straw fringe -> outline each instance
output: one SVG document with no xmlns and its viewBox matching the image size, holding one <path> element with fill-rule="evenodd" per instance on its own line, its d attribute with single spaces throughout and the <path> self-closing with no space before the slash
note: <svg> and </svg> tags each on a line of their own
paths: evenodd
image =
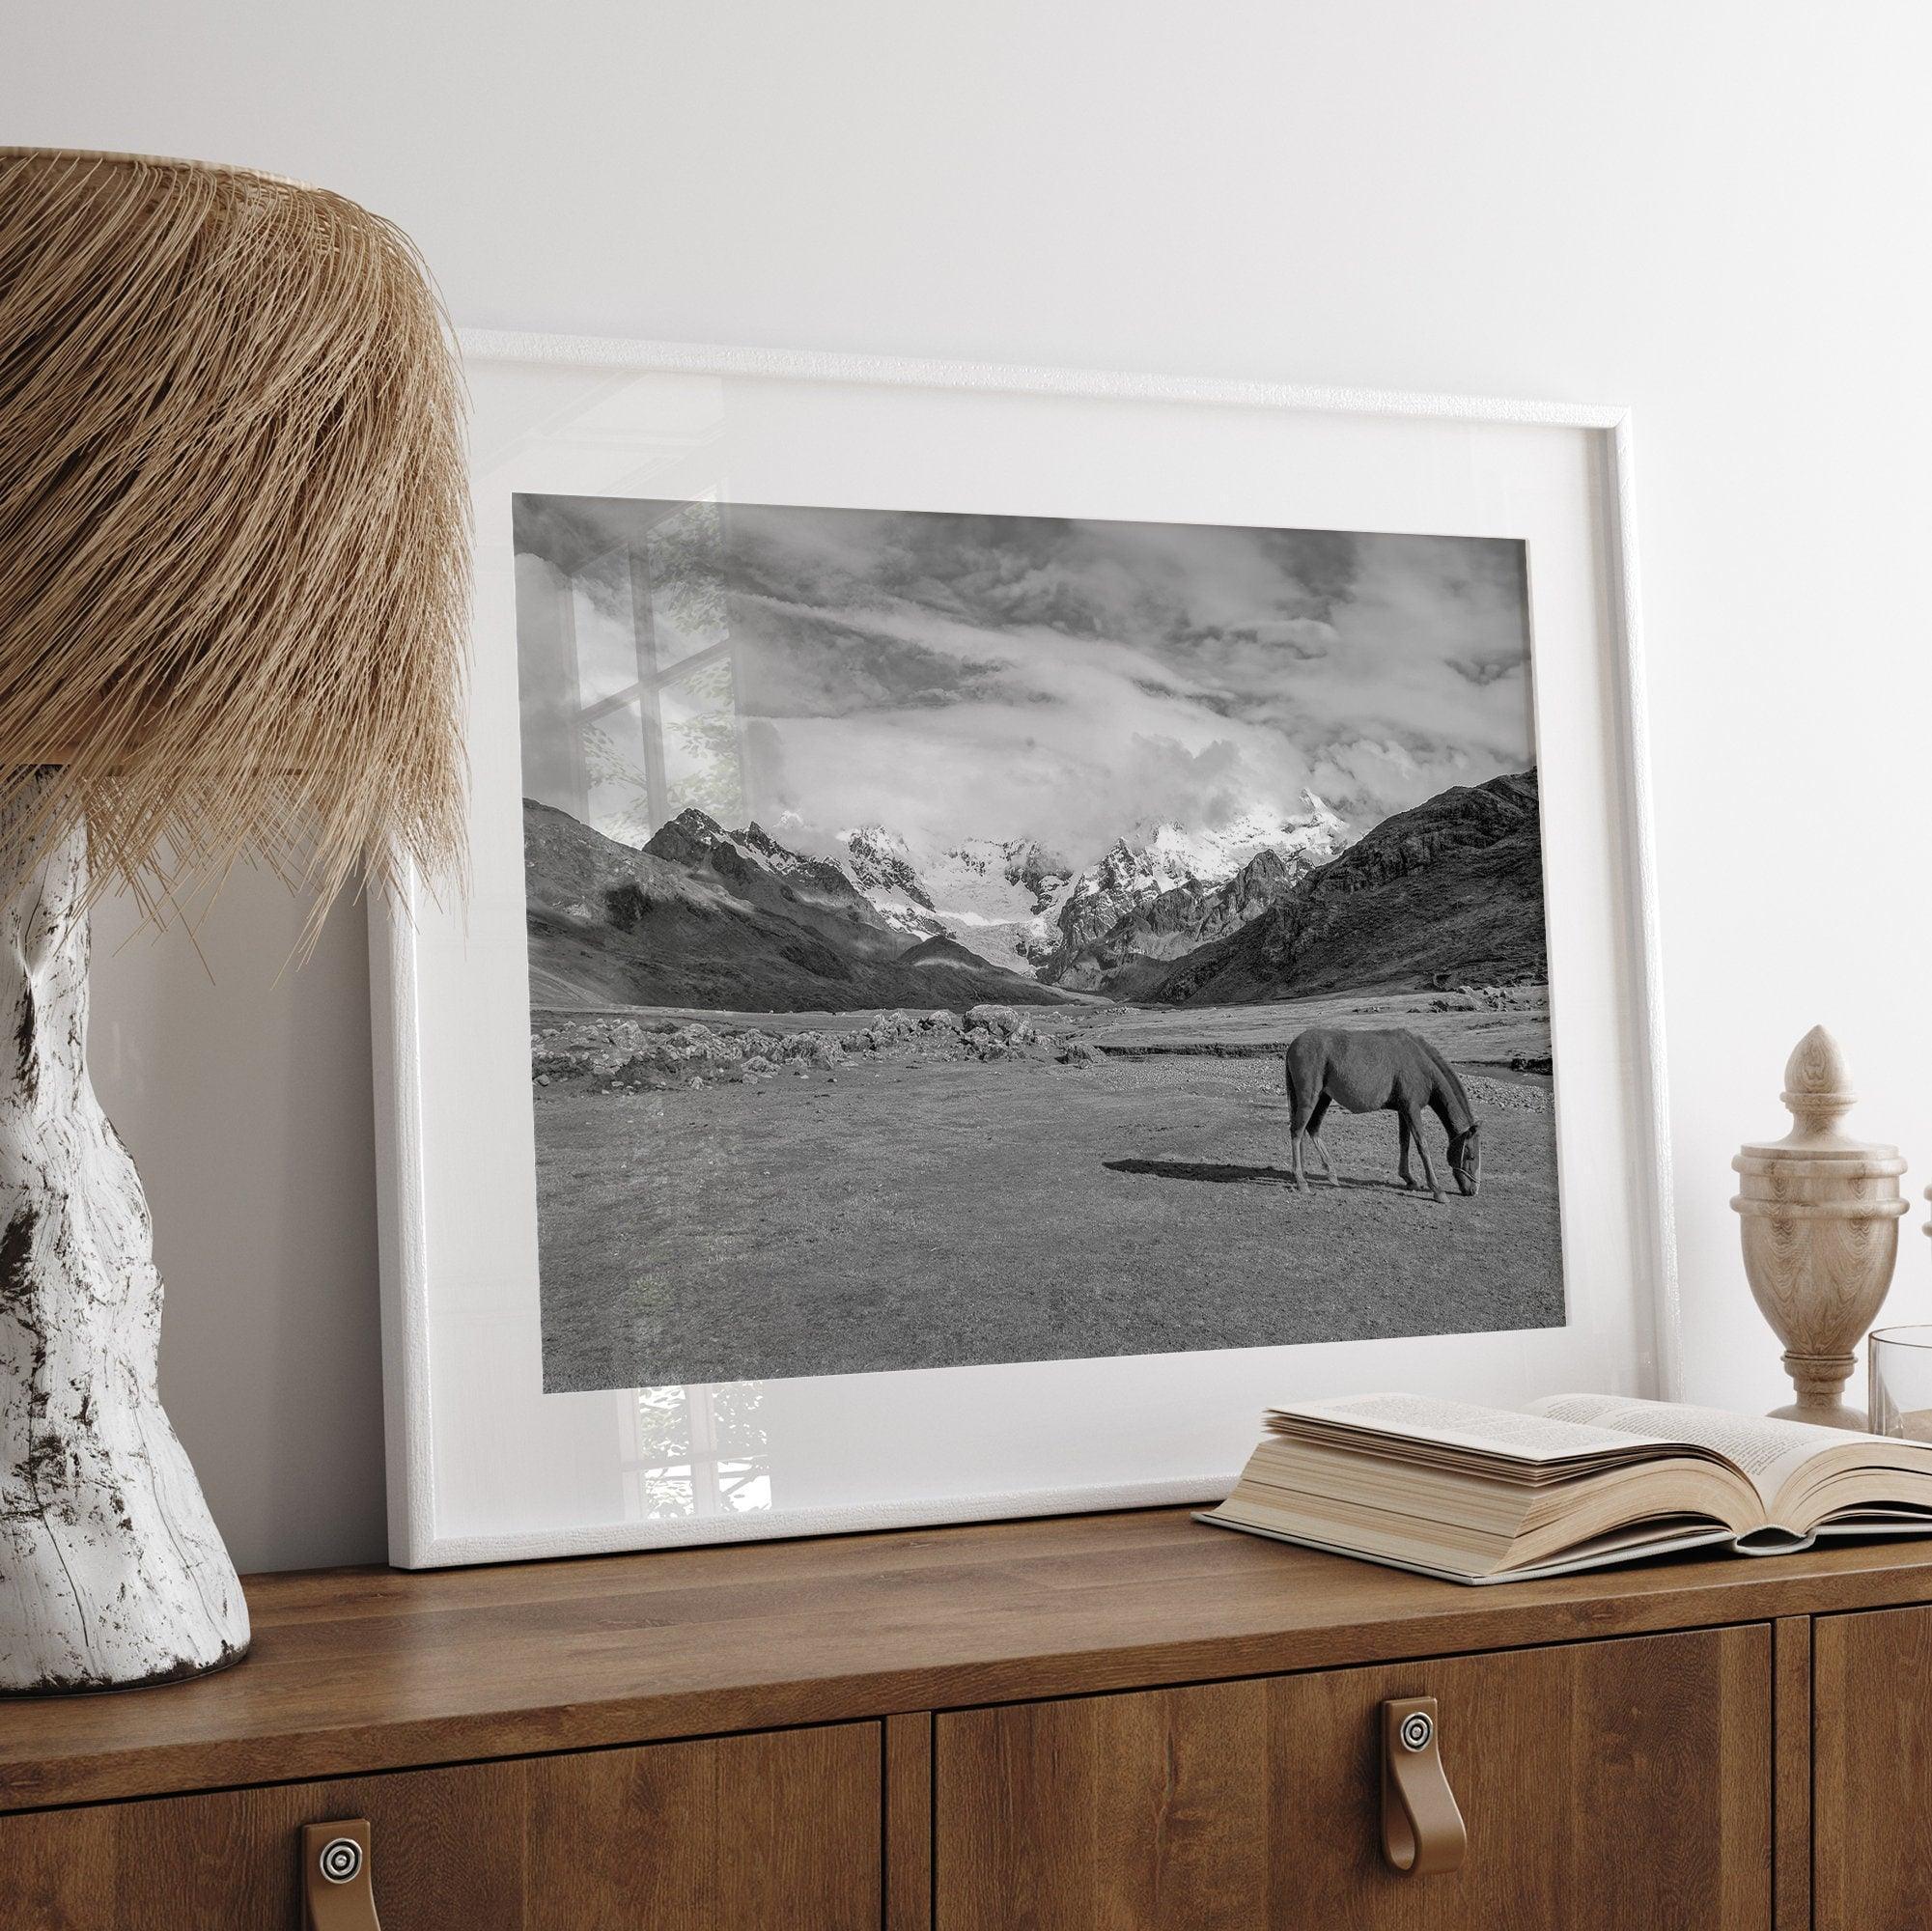
<svg viewBox="0 0 1932 1931">
<path fill-rule="evenodd" d="M 97 883 L 126 882 L 155 917 L 217 884 L 238 860 L 261 861 L 318 894 L 310 938 L 331 898 L 359 875 L 393 886 L 406 865 L 460 887 L 464 867 L 462 718 L 468 599 L 468 511 L 461 381 L 439 303 L 413 245 L 392 225 L 331 193 L 246 172 L 138 157 L 0 150 L 0 899 L 78 826 L 86 825 Z"/>
</svg>

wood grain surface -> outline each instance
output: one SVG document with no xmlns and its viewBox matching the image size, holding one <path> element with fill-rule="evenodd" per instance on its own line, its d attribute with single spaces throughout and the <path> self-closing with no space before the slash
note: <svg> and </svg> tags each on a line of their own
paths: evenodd
<svg viewBox="0 0 1932 1931">
<path fill-rule="evenodd" d="M 1813 1907 L 1816 1931 L 1921 1931 L 1932 1922 L 1932 1608 L 1823 1617 L 1813 1627 L 1814 1780 L 1813 1785 Z"/>
<path fill-rule="evenodd" d="M 359 1816 L 372 1821 L 370 1869 L 383 1931 L 614 1931 L 648 1925 L 652 1931 L 876 1931 L 881 1920 L 879 1725 L 866 1723 L 0 1817 L 0 1890 L 8 1925 L 42 1931 L 292 1931 L 302 1922 L 297 1850 L 301 1825 Z"/>
<path fill-rule="evenodd" d="M 1808 1931 L 1812 1923 L 1812 1619 L 1803 1616 L 1782 1618 L 1774 1624 L 1774 1854 L 1775 1931 Z"/>
<path fill-rule="evenodd" d="M 0 1700 L 0 1810 L 613 1745 L 1796 1615 L 1932 1599 L 1932 1544 L 1845 1547 L 1759 1561 L 1682 1560 L 1540 1582 L 1473 1590 L 1210 1528 L 1166 1510 L 431 1573 L 370 1570 L 258 1579 L 249 1588 L 256 1650 L 238 1669 L 194 1683 L 101 1697 Z"/>
<path fill-rule="evenodd" d="M 932 1760 L 935 1721 L 929 1712 L 891 1717 L 885 1721 L 884 1808 L 885 1901 L 884 1931 L 931 1931 L 933 1911 L 933 1858 Z"/>
<path fill-rule="evenodd" d="M 938 1931 L 1267 1931 L 1287 1925 L 1328 1931 L 1493 1931 L 1501 1925 L 1584 1931 L 1761 1931 L 1771 1921 L 1771 1635 L 1760 1626 L 960 1712 L 937 1721 Z M 1419 1879 L 1388 1869 L 1380 1852 L 1379 1706 L 1386 1698 L 1438 1697 L 1440 1750 L 1470 1832 L 1461 1868 Z"/>
</svg>

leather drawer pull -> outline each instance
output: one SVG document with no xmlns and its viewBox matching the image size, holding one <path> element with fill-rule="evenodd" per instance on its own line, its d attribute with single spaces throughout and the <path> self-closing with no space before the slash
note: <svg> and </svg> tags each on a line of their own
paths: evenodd
<svg viewBox="0 0 1932 1931">
<path fill-rule="evenodd" d="M 305 1905 L 304 1931 L 380 1931 L 370 1873 L 371 1825 L 365 1819 L 304 1826 L 301 1848 Z"/>
<path fill-rule="evenodd" d="M 1467 1845 L 1467 1828 L 1439 1756 L 1437 1701 L 1433 1697 L 1388 1700 L 1382 1705 L 1382 1840 L 1384 1858 L 1396 1871 L 1420 1876 L 1453 1870 L 1462 1864 Z"/>
</svg>

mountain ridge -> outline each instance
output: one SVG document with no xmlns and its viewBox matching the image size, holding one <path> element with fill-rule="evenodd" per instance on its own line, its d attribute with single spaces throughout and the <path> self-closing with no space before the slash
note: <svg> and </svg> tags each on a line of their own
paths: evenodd
<svg viewBox="0 0 1932 1931">
<path fill-rule="evenodd" d="M 553 1006 L 669 1005 L 730 1011 L 812 1011 L 932 1005 L 938 989 L 953 1003 L 1062 1003 L 1072 996 L 969 955 L 949 959 L 936 987 L 936 961 L 907 963 L 908 934 L 884 919 L 835 864 L 793 852 L 753 826 L 733 833 L 692 806 L 658 827 L 641 851 L 608 838 L 555 807 L 524 799 L 526 916 L 533 1003 Z"/>
<path fill-rule="evenodd" d="M 1101 864 L 1074 876 L 1034 841 L 966 840 L 943 854 L 950 870 L 922 870 L 902 839 L 875 826 L 846 835 L 863 851 L 855 867 L 792 848 L 754 822 L 731 831 L 694 806 L 662 824 L 640 850 L 606 837 L 558 809 L 525 800 L 525 864 L 533 996 L 542 1004 L 669 1004 L 730 1010 L 838 1010 L 954 1002 L 1060 1003 L 1099 998 L 1171 1005 L 1246 1004 L 1316 993 L 1547 977 L 1537 776 L 1534 770 L 1449 789 L 1349 840 L 1341 820 L 1314 798 L 1296 821 L 1257 814 L 1219 834 L 1193 835 L 1163 826 L 1150 845 L 1118 839 Z"/>
<path fill-rule="evenodd" d="M 1172 821 L 1156 821 L 1118 836 L 1094 864 L 1078 870 L 1033 839 L 970 838 L 923 854 L 882 824 L 866 824 L 838 833 L 844 871 L 882 916 L 915 938 L 945 933 L 1004 967 L 1084 992 L 1106 993 L 1149 960 L 1169 960 L 1253 916 L 1265 898 L 1341 850 L 1349 840 L 1345 821 L 1306 790 L 1294 816 L 1260 808 L 1211 830 L 1192 830 Z M 1272 852 L 1277 864 L 1254 862 Z"/>
<path fill-rule="evenodd" d="M 1534 769 L 1471 787 L 1454 787 L 1384 821 L 1332 860 L 1308 874 L 1250 922 L 1181 960 L 1146 988 L 1143 997 L 1163 1004 L 1245 1004 L 1342 990 L 1422 989 L 1449 981 L 1547 980 L 1538 777 Z"/>
<path fill-rule="evenodd" d="M 1059 943 L 1040 965 L 1041 976 L 1077 990 L 1135 998 L 1161 978 L 1161 967 L 1246 924 L 1302 879 L 1348 847 L 1346 824 L 1311 792 L 1303 791 L 1304 812 L 1287 820 L 1254 814 L 1218 833 L 1192 836 L 1163 825 L 1151 845 L 1137 849 L 1118 840 L 1104 861 L 1070 893 L 1061 912 Z"/>
</svg>

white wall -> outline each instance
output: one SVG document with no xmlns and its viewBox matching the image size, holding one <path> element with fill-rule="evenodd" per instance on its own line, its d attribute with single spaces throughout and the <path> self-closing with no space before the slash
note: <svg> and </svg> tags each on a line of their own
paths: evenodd
<svg viewBox="0 0 1932 1931">
<path fill-rule="evenodd" d="M 1727 1160 L 1739 1139 L 1782 1129 L 1778 1077 L 1788 1047 L 1817 1019 L 1837 1027 L 1868 1098 L 1854 1124 L 1902 1143 L 1915 1190 L 1932 1174 L 1932 1017 L 1922 977 L 1932 921 L 1912 864 L 1923 841 L 1932 386 L 1926 378 L 1932 9 L 1866 0 L 832 0 L 826 5 L 496 0 L 70 0 L 12 16 L 0 70 L 0 139 L 183 154 L 260 165 L 332 185 L 401 220 L 425 247 L 460 321 L 479 324 L 1567 398 L 1635 404 L 1689 1378 L 1694 1395 L 1756 1406 L 1778 1397 L 1776 1352 L 1743 1287 Z M 163 1388 L 243 1567 L 379 1558 L 383 1545 L 363 923 L 351 907 L 300 975 L 276 979 L 299 920 L 271 884 L 241 881 L 204 938 L 215 983 L 178 936 L 114 950 L 128 921 L 104 915 L 96 1039 L 100 1085 L 149 1176 L 170 1291 Z M 1922 1210 L 1908 1223 L 1893 1319 L 1928 1313 Z"/>
</svg>

